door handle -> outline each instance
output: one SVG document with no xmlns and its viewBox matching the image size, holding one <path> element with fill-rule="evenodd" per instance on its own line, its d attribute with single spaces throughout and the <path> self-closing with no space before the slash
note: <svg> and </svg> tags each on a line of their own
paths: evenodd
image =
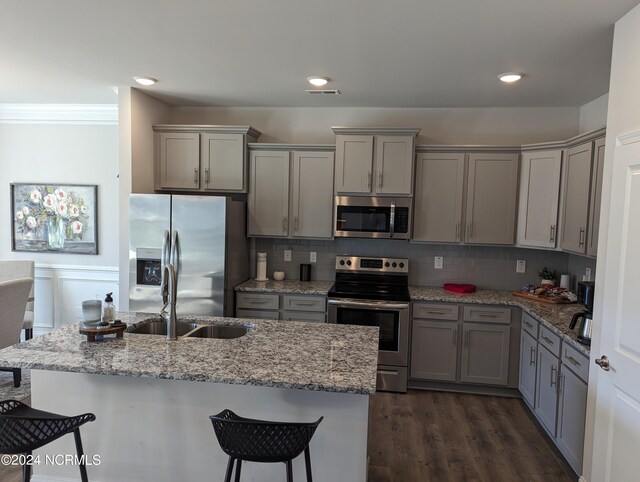
<svg viewBox="0 0 640 482">
<path fill-rule="evenodd" d="M 548 240 L 552 243 L 555 242 L 555 230 L 556 226 L 555 225 L 551 225 L 550 230 L 550 240 Z"/>
<path fill-rule="evenodd" d="M 579 238 L 579 242 L 578 246 L 582 247 L 583 245 L 584 247 L 584 239 L 585 229 L 581 227 L 580 230 Z"/>
<path fill-rule="evenodd" d="M 595 360 L 595 363 L 601 368 L 605 371 L 610 371 L 611 369 L 608 357 L 604 355 L 599 358 Z"/>
<path fill-rule="evenodd" d="M 163 234 L 163 241 L 161 257 L 161 293 L 163 297 L 167 287 L 167 282 L 164 271 L 165 266 L 169 263 L 170 257 L 170 235 L 169 230 L 165 230 Z"/>
<path fill-rule="evenodd" d="M 177 278 L 179 271 L 179 239 L 177 230 L 174 230 L 172 236 L 171 247 L 170 262 L 174 267 L 175 273 Z"/>
</svg>

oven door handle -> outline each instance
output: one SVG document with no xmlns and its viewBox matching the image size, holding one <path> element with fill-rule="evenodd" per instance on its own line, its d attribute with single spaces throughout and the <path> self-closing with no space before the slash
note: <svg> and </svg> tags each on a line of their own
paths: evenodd
<svg viewBox="0 0 640 482">
<path fill-rule="evenodd" d="M 374 301 L 363 301 L 351 300 L 329 299 L 328 304 L 337 306 L 338 307 L 362 307 L 370 309 L 379 310 L 393 310 L 408 309 L 410 304 L 406 303 L 394 303 Z"/>
</svg>

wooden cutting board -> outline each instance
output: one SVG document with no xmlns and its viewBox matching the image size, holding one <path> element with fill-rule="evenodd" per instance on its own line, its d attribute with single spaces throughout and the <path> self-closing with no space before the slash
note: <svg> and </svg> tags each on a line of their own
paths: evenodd
<svg viewBox="0 0 640 482">
<path fill-rule="evenodd" d="M 525 291 L 525 292 L 518 290 L 512 292 L 513 295 L 516 296 L 551 304 L 569 304 L 575 303 L 564 298 L 557 296 L 548 296 L 535 295 Z"/>
</svg>

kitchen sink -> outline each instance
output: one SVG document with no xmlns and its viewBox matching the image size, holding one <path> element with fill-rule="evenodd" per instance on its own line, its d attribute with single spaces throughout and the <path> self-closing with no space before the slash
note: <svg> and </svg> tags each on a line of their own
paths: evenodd
<svg viewBox="0 0 640 482">
<path fill-rule="evenodd" d="M 225 339 L 238 338 L 247 334 L 249 328 L 245 325 L 201 325 L 200 327 L 187 335 L 188 338 L 212 338 Z"/>
<path fill-rule="evenodd" d="M 167 334 L 166 321 L 157 319 L 146 322 L 131 329 L 127 328 L 125 331 L 129 333 L 140 334 L 165 335 Z M 197 328 L 198 324 L 195 323 L 179 322 L 176 324 L 177 332 L 177 336 L 182 336 Z"/>
</svg>

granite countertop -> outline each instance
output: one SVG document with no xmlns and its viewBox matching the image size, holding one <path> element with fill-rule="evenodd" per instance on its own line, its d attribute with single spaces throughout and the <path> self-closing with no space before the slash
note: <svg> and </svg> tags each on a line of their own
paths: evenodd
<svg viewBox="0 0 640 482">
<path fill-rule="evenodd" d="M 503 305 L 516 306 L 532 316 L 561 337 L 566 342 L 588 357 L 590 353 L 589 347 L 577 342 L 577 332 L 569 329 L 569 324 L 574 313 L 585 311 L 585 306 L 578 304 L 551 304 L 514 296 L 511 291 L 501 290 L 479 290 L 473 293 L 465 294 L 459 294 L 446 291 L 439 287 L 426 287 L 410 286 L 411 301 L 447 302 Z"/>
<path fill-rule="evenodd" d="M 194 316 L 187 316 L 189 320 L 204 324 L 253 325 L 252 329 L 243 337 L 232 339 L 183 338 L 168 342 L 165 336 L 125 333 L 122 339 L 110 338 L 95 342 L 87 342 L 85 336 L 78 333 L 79 324 L 69 325 L 43 336 L 0 350 L 0 366 L 96 374 L 184 380 L 360 394 L 375 394 L 378 350 L 378 328 L 329 324 Z M 158 315 L 120 312 L 117 317 L 131 326 Z"/>
<path fill-rule="evenodd" d="M 236 292 L 272 293 L 294 294 L 315 295 L 322 295 L 326 296 L 334 281 L 307 281 L 287 280 L 279 281 L 271 280 L 262 282 L 252 279 L 242 283 L 234 288 Z"/>
</svg>

